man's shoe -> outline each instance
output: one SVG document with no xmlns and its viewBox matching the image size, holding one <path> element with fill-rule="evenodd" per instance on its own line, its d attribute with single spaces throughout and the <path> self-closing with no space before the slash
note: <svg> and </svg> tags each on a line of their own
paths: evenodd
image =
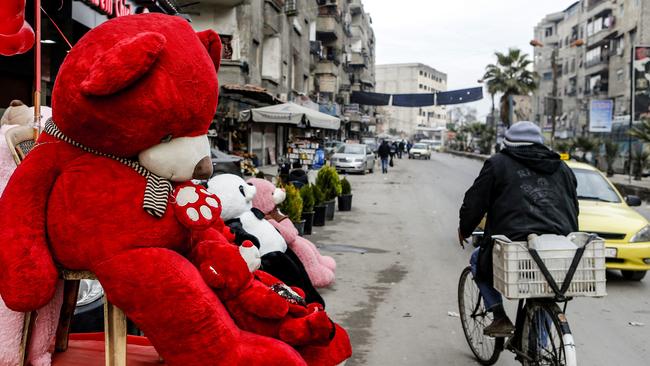
<svg viewBox="0 0 650 366">
<path fill-rule="evenodd" d="M 508 337 L 512 335 L 516 329 L 508 317 L 504 317 L 496 319 L 488 326 L 483 330 L 484 335 L 492 337 Z"/>
</svg>

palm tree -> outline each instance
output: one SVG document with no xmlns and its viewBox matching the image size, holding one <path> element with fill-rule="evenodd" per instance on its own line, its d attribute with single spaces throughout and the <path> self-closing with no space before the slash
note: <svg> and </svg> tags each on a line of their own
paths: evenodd
<svg viewBox="0 0 650 366">
<path fill-rule="evenodd" d="M 610 177 L 614 175 L 614 171 L 613 166 L 616 159 L 618 155 L 620 148 L 619 144 L 610 139 L 605 141 L 604 146 L 605 144 L 605 158 L 607 165 L 607 176 Z"/>
<path fill-rule="evenodd" d="M 500 102 L 500 110 L 501 118 L 507 128 L 511 125 L 510 117 L 510 108 L 509 97 L 516 95 L 527 95 L 532 92 L 537 88 L 538 76 L 536 72 L 529 70 L 532 63 L 527 54 L 523 53 L 518 48 L 510 48 L 507 53 L 496 52 L 497 63 L 487 65 L 483 78 L 486 82 L 487 88 L 492 97 L 498 93 L 503 93 Z"/>
</svg>

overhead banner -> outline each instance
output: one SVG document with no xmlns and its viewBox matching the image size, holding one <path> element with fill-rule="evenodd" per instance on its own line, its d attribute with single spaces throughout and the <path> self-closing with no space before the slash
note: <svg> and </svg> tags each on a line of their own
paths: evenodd
<svg viewBox="0 0 650 366">
<path fill-rule="evenodd" d="M 350 102 L 362 105 L 386 106 L 413 107 L 425 107 L 435 105 L 450 105 L 466 103 L 477 101 L 483 98 L 483 87 L 472 88 L 434 93 L 391 94 L 353 91 L 350 98 Z"/>
<path fill-rule="evenodd" d="M 634 70 L 634 121 L 638 121 L 650 118 L 650 47 L 635 47 L 634 56 L 634 62 L 633 66 Z"/>
<path fill-rule="evenodd" d="M 606 99 L 608 100 L 592 100 L 590 104 L 589 123 L 589 132 L 611 132 L 612 128 L 613 114 L 613 100 Z"/>
</svg>

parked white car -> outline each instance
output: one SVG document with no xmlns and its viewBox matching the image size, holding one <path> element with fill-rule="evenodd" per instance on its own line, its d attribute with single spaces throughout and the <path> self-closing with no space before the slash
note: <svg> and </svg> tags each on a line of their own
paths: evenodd
<svg viewBox="0 0 650 366">
<path fill-rule="evenodd" d="M 374 172 L 375 158 L 374 152 L 366 145 L 362 144 L 344 144 L 338 148 L 332 157 L 331 160 L 332 165 L 340 172 L 356 172 L 364 174 L 368 171 L 372 174 Z"/>
<path fill-rule="evenodd" d="M 409 159 L 421 159 L 423 158 L 429 160 L 431 159 L 431 149 L 429 145 L 425 143 L 415 143 L 411 148 L 409 152 Z"/>
</svg>

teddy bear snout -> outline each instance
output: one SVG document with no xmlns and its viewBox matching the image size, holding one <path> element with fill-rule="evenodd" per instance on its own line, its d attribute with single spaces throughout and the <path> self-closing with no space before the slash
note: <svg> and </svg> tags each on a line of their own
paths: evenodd
<svg viewBox="0 0 650 366">
<path fill-rule="evenodd" d="M 284 189 L 276 188 L 273 193 L 273 200 L 276 205 L 278 205 L 285 201 L 286 197 L 286 193 Z"/>
<path fill-rule="evenodd" d="M 211 158 L 208 155 L 199 161 L 196 165 L 193 172 L 193 179 L 205 180 L 211 178 L 213 171 L 213 167 Z"/>
</svg>

